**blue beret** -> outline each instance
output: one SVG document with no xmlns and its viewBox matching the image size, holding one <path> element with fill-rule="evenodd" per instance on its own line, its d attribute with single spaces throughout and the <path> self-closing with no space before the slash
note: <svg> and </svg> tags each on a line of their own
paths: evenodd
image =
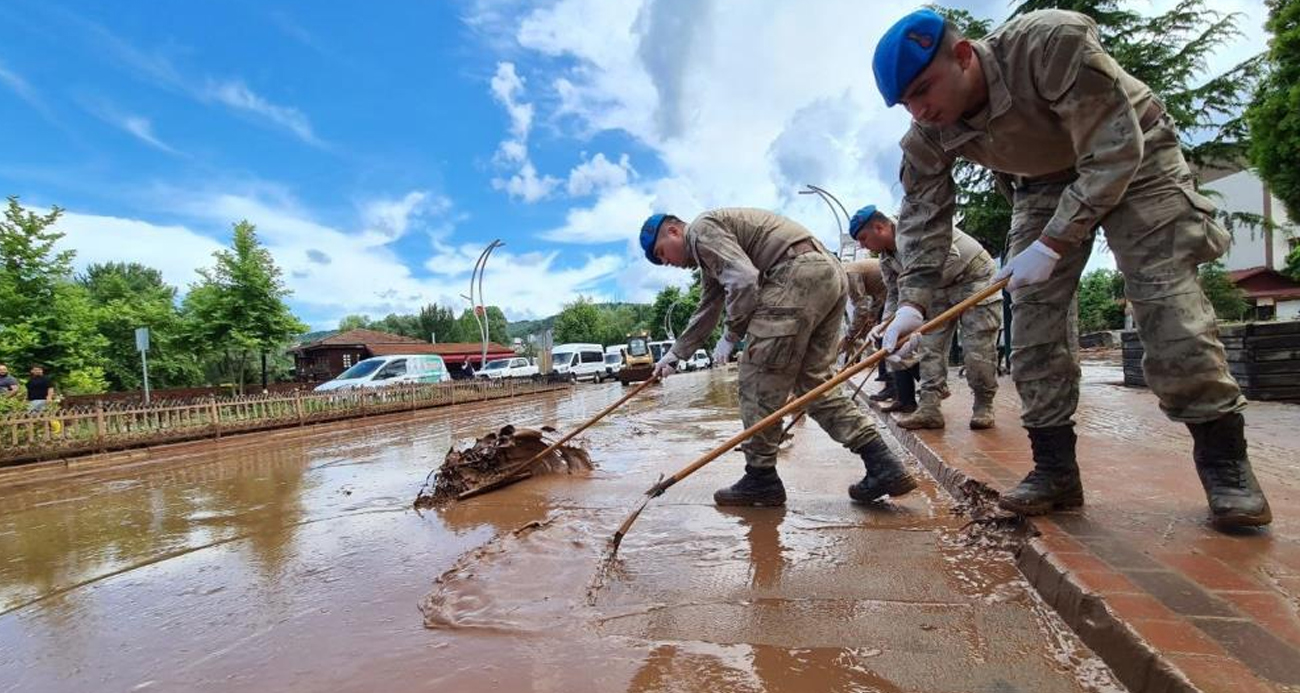
<svg viewBox="0 0 1300 693">
<path fill-rule="evenodd" d="M 856 211 L 850 220 L 849 227 L 849 234 L 856 242 L 858 233 L 876 211 L 876 205 L 868 205 Z"/>
<path fill-rule="evenodd" d="M 654 249 L 660 227 L 664 220 L 670 215 L 659 213 L 661 214 L 654 214 L 647 218 L 640 230 L 640 242 L 647 259 L 652 263 L 658 265 L 664 264 L 655 256 Z"/>
<path fill-rule="evenodd" d="M 920 9 L 905 16 L 888 29 L 877 45 L 874 56 L 873 67 L 876 83 L 887 105 L 891 107 L 897 104 L 912 81 L 929 66 L 941 43 L 945 25 L 944 17 L 929 9 Z"/>
</svg>

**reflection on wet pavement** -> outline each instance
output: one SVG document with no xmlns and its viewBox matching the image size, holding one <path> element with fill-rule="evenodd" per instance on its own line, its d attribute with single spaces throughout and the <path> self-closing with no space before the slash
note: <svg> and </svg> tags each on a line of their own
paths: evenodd
<svg viewBox="0 0 1300 693">
<path fill-rule="evenodd" d="M 1109 674 L 1043 608 L 1006 558 L 966 547 L 947 500 L 931 484 L 899 502 L 868 508 L 849 505 L 843 489 L 861 474 L 860 463 L 805 421 L 780 466 L 791 497 L 786 509 L 716 509 L 708 498 L 740 472 L 741 456 L 727 455 L 652 503 L 620 549 L 620 563 L 592 606 L 586 592 L 609 535 L 646 487 L 738 430 L 733 370 L 677 376 L 582 436 L 598 468 L 586 475 L 541 477 L 446 509 L 418 514 L 408 509 L 415 492 L 452 443 L 501 424 L 572 426 L 622 394 L 618 385 L 582 387 L 565 394 L 248 437 L 157 456 L 147 464 L 0 490 L 0 690 L 382 690 L 399 686 L 443 690 L 685 691 L 1114 690 Z"/>
</svg>

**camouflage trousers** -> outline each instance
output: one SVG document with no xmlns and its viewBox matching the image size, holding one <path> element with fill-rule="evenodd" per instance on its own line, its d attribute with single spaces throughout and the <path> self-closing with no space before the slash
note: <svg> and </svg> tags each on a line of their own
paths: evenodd
<svg viewBox="0 0 1300 693">
<path fill-rule="evenodd" d="M 765 272 L 756 311 L 748 326 L 746 348 L 739 361 L 739 393 L 741 417 L 747 428 L 784 405 L 792 393 L 799 396 L 829 379 L 840 341 L 840 330 L 847 297 L 846 276 L 836 260 L 820 252 L 810 252 L 782 261 Z M 854 451 L 879 436 L 871 420 L 855 405 L 839 387 L 813 401 L 807 408 L 808 415 L 839 443 Z M 756 467 L 775 467 L 781 428 L 778 423 L 753 436 L 743 445 L 747 464 Z"/>
<path fill-rule="evenodd" d="M 948 356 L 956 329 L 960 325 L 961 343 L 967 382 L 977 397 L 992 399 L 997 392 L 997 341 L 1002 322 L 1001 297 L 995 296 L 968 310 L 943 328 L 922 336 L 920 364 L 920 392 L 940 393 L 946 389 Z M 977 259 L 971 264 L 980 263 L 963 272 L 959 282 L 934 292 L 934 297 L 926 314 L 935 317 L 986 287 L 996 273 L 996 267 L 990 261 Z"/>
<path fill-rule="evenodd" d="M 1228 372 L 1224 349 L 1218 338 L 1214 311 L 1198 284 L 1197 265 L 1223 255 L 1231 238 L 1214 218 L 1214 204 L 1196 192 L 1174 130 L 1163 122 L 1145 132 L 1145 158 L 1122 200 L 1101 222 L 1109 248 L 1114 255 L 1145 351 L 1143 367 L 1146 380 L 1169 419 L 1190 423 L 1206 422 L 1243 409 L 1246 403 L 1237 384 Z M 1092 238 L 1062 254 L 1048 281 L 1018 289 L 1012 296 L 1012 374 L 1022 401 L 1022 423 L 1030 428 L 1070 424 L 1078 402 L 1080 373 L 1074 339 L 1077 332 L 1075 302 L 1078 282 L 1092 250 Z M 1013 255 L 1023 251 L 1038 238 L 1054 212 L 1067 183 L 1028 186 L 1015 190 L 1009 246 Z"/>
</svg>

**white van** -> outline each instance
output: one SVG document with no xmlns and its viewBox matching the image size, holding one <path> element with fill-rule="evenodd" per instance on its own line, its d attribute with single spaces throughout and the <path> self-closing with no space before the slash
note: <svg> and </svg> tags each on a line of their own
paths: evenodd
<svg viewBox="0 0 1300 693">
<path fill-rule="evenodd" d="M 317 386 L 314 391 L 321 392 L 345 389 L 382 387 L 396 384 L 448 382 L 452 379 L 441 356 L 435 355 L 392 355 L 366 359 L 359 362 L 346 370 L 334 379 Z"/>
<path fill-rule="evenodd" d="M 613 345 L 605 347 L 604 365 L 607 378 L 613 378 L 622 369 L 625 359 L 626 345 Z"/>
<path fill-rule="evenodd" d="M 552 348 L 552 364 L 553 372 L 559 374 L 567 374 L 572 381 L 589 379 L 599 384 L 606 376 L 604 360 L 605 355 L 603 346 L 599 344 L 572 343 L 557 345 Z"/>
</svg>

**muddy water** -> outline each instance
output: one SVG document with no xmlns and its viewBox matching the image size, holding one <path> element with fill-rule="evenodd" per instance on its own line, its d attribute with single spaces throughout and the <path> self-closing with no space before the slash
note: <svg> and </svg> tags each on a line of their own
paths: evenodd
<svg viewBox="0 0 1300 693">
<path fill-rule="evenodd" d="M 606 539 L 645 487 L 736 431 L 733 371 L 679 375 L 583 437 L 600 469 L 586 475 L 542 477 L 442 511 L 417 514 L 409 509 L 415 491 L 452 442 L 501 424 L 572 426 L 622 394 L 617 385 L 581 387 L 574 393 L 240 439 L 180 449 L 128 467 L 112 466 L 88 475 L 0 489 L 0 691 L 121 690 L 381 690 L 398 687 L 457 691 L 758 690 L 1112 690 L 1114 681 L 1036 600 L 1006 559 L 966 548 L 948 503 L 931 485 L 895 504 L 866 510 L 849 505 L 842 489 L 861 474 L 860 465 L 812 425 L 801 425 L 781 465 L 791 498 L 784 510 L 720 511 L 708 502 L 713 489 L 739 474 L 741 455 L 726 456 L 651 504 L 624 542 L 615 572 L 591 604 L 586 592 Z"/>
</svg>

